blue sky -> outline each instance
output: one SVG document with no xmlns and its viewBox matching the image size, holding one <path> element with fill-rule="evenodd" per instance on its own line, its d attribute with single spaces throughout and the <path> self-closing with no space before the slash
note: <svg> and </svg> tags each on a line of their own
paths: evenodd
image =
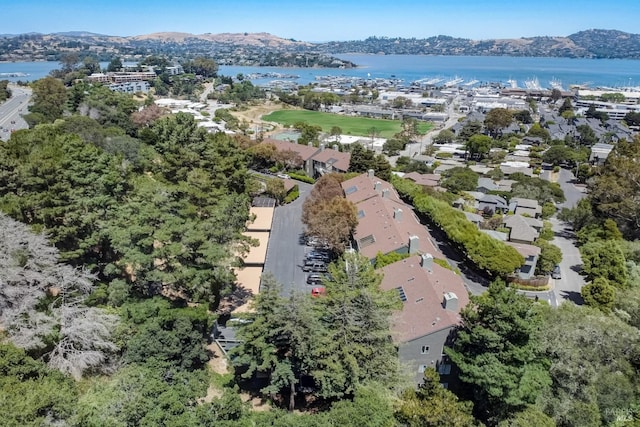
<svg viewBox="0 0 640 427">
<path fill-rule="evenodd" d="M 309 41 L 348 40 L 361 39 L 371 36 L 408 37 L 422 38 L 437 35 L 445 35 L 475 39 L 528 37 L 538 35 L 552 35 L 563 36 L 587 29 L 613 29 L 640 34 L 640 0 L 537 0 L 533 1 L 517 0 L 367 0 L 303 0 L 299 1 L 217 0 L 202 1 L 190 0 L 56 0 L 4 0 L 2 7 L 2 21 L 0 33 L 53 32 L 82 30 L 105 34 L 127 36 L 166 31 L 186 32 L 195 34 L 231 32 L 267 32 L 281 37 Z"/>
</svg>

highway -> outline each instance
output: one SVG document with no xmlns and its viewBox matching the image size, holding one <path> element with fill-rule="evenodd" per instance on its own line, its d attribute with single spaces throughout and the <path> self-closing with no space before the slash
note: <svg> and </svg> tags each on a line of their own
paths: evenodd
<svg viewBox="0 0 640 427">
<path fill-rule="evenodd" d="M 12 97 L 0 105 L 0 139 L 4 141 L 8 140 L 12 130 L 25 129 L 29 127 L 22 117 L 22 114 L 26 114 L 28 111 L 28 106 L 32 93 L 31 89 L 14 85 L 8 85 L 12 93 Z"/>
</svg>

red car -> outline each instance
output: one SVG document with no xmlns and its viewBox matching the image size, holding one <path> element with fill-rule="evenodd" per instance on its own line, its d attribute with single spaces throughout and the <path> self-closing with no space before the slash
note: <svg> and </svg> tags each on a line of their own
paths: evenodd
<svg viewBox="0 0 640 427">
<path fill-rule="evenodd" d="M 324 287 L 314 287 L 311 291 L 312 298 L 313 297 L 317 297 L 325 294 L 326 291 Z"/>
</svg>

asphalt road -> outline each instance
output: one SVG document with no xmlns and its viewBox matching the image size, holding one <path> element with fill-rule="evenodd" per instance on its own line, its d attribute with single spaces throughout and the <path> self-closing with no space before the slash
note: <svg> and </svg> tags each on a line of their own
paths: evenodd
<svg viewBox="0 0 640 427">
<path fill-rule="evenodd" d="M 408 144 L 404 150 L 400 152 L 400 156 L 406 156 L 411 158 L 425 150 L 431 144 L 434 137 L 437 136 L 442 129 L 448 129 L 457 123 L 459 119 L 465 115 L 458 112 L 456 108 L 459 105 L 460 95 L 456 95 L 452 101 L 447 104 L 447 112 L 450 118 L 443 124 L 438 125 L 426 134 L 416 143 Z M 390 162 L 394 166 L 398 156 L 388 158 Z"/>
<path fill-rule="evenodd" d="M 571 171 L 567 169 L 560 169 L 557 182 L 559 183 L 565 195 L 566 201 L 558 206 L 560 208 L 564 207 L 569 208 L 575 207 L 580 200 L 586 196 L 586 186 L 582 184 L 576 184 L 575 177 Z"/>
<path fill-rule="evenodd" d="M 559 247 L 563 255 L 563 258 L 560 264 L 561 278 L 555 280 L 554 292 L 558 301 L 561 302 L 569 300 L 582 305 L 581 289 L 585 283 L 584 279 L 580 274 L 582 263 L 580 253 L 575 244 L 575 236 L 570 225 L 554 217 L 550 219 L 555 236 L 552 243 Z M 576 185 L 575 178 L 572 172 L 566 169 L 561 169 L 558 176 L 558 182 L 563 190 L 565 195 L 566 201 L 558 206 L 560 209 L 564 207 L 569 208 L 576 206 L 580 199 L 586 197 L 586 187 L 580 184 Z"/>
<path fill-rule="evenodd" d="M 312 185 L 298 182 L 300 197 L 289 205 L 280 206 L 275 209 L 272 226 L 264 269 L 264 273 L 271 272 L 283 288 L 282 296 L 289 296 L 293 291 L 310 292 L 313 286 L 305 284 L 307 273 L 303 272 L 301 268 L 304 258 L 305 251 L 309 250 L 304 243 L 303 234 L 304 228 L 301 220 L 302 210 L 302 204 L 311 191 Z"/>
<path fill-rule="evenodd" d="M 10 85 L 9 88 L 12 92 L 12 97 L 0 105 L 0 138 L 4 141 L 9 140 L 12 130 L 25 129 L 29 127 L 21 116 L 22 114 L 26 114 L 28 111 L 28 105 L 32 93 L 30 89 L 13 85 Z"/>
</svg>

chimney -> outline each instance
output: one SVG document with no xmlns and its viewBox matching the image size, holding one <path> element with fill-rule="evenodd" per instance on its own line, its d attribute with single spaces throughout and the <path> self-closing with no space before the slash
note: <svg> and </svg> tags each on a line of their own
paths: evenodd
<svg viewBox="0 0 640 427">
<path fill-rule="evenodd" d="M 426 270 L 430 272 L 433 270 L 433 264 L 434 260 L 432 255 L 430 253 L 426 253 L 421 255 L 421 267 Z"/>
<path fill-rule="evenodd" d="M 380 181 L 376 181 L 374 185 L 374 189 L 375 191 L 379 191 L 381 186 L 381 182 Z"/>
<path fill-rule="evenodd" d="M 403 210 L 399 208 L 394 208 L 394 219 L 395 219 L 399 222 L 402 220 Z"/>
<path fill-rule="evenodd" d="M 333 150 L 338 151 L 339 151 L 339 148 L 337 144 L 334 144 L 332 147 Z"/>
<path fill-rule="evenodd" d="M 389 189 L 383 189 L 382 192 L 382 197 L 384 198 L 388 198 L 389 196 Z"/>
<path fill-rule="evenodd" d="M 369 178 L 373 178 L 374 176 L 374 172 L 376 172 L 372 169 L 369 169 L 368 172 L 368 176 Z"/>
<path fill-rule="evenodd" d="M 313 142 L 311 141 L 309 141 L 307 145 L 310 147 L 314 146 L 313 145 Z"/>
<path fill-rule="evenodd" d="M 458 298 L 456 294 L 452 292 L 448 292 L 444 294 L 443 303 L 443 305 L 444 309 L 452 311 L 457 311 L 458 309 Z"/>
<path fill-rule="evenodd" d="M 325 147 L 325 144 L 321 144 L 319 145 L 320 151 L 324 151 Z"/>
<path fill-rule="evenodd" d="M 417 253 L 419 248 L 419 237 L 414 235 L 409 237 L 409 252 L 410 254 Z"/>
</svg>

